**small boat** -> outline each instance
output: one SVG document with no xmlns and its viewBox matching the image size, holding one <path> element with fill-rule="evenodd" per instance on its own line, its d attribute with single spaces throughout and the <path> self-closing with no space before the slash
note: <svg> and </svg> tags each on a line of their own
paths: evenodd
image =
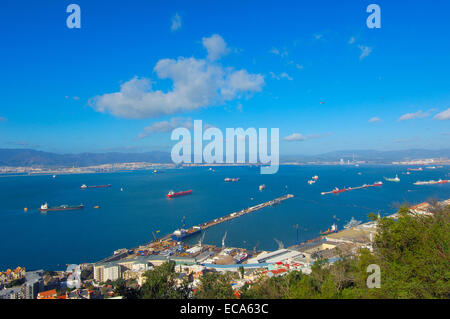
<svg viewBox="0 0 450 319">
<path fill-rule="evenodd" d="M 97 205 L 92 208 L 97 209 L 100 207 Z"/>
<path fill-rule="evenodd" d="M 315 183 L 315 180 L 308 180 L 308 184 L 312 185 L 313 184 Z"/>
<path fill-rule="evenodd" d="M 316 175 L 311 178 L 314 180 L 318 180 L 319 177 Z"/>
<path fill-rule="evenodd" d="M 261 191 L 265 189 L 267 187 L 265 186 L 267 185 L 263 184 L 259 186 L 259 191 Z"/>
</svg>

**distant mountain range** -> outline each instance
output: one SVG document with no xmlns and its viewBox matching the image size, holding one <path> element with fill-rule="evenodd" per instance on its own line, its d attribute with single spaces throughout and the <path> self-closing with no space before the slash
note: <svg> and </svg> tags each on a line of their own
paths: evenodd
<svg viewBox="0 0 450 319">
<path fill-rule="evenodd" d="M 109 164 L 129 162 L 142 162 L 165 163 L 172 163 L 170 153 L 157 151 L 141 153 L 122 153 L 118 152 L 98 153 L 61 154 L 40 151 L 29 149 L 0 149 L 0 166 L 26 166 L 69 167 L 74 166 L 79 167 L 104 164 Z"/>
<path fill-rule="evenodd" d="M 282 162 L 288 162 L 292 161 L 297 162 L 324 161 L 339 161 L 340 159 L 344 159 L 344 161 L 350 160 L 361 161 L 367 161 L 373 163 L 389 163 L 393 161 L 402 161 L 429 158 L 450 158 L 450 149 L 435 150 L 417 149 L 409 149 L 411 150 L 387 151 L 365 150 L 357 150 L 335 151 L 325 153 L 317 155 L 305 156 L 296 155 L 286 156 L 282 156 L 280 160 Z"/>
<path fill-rule="evenodd" d="M 138 153 L 123 153 L 119 152 L 97 153 L 61 154 L 40 151 L 29 149 L 0 149 L 0 166 L 25 166 L 68 167 L 75 166 L 80 167 L 85 166 L 131 162 L 172 163 L 170 153 L 157 151 Z M 428 158 L 450 158 L 450 149 L 437 150 L 411 149 L 412 150 L 392 151 L 359 150 L 335 151 L 317 155 L 305 156 L 307 155 L 297 155 L 281 156 L 280 162 L 297 162 L 302 163 L 306 162 L 319 161 L 325 162 L 330 161 L 339 161 L 341 158 L 345 160 L 368 161 L 372 163 L 389 163 L 393 161 L 397 161 Z"/>
</svg>

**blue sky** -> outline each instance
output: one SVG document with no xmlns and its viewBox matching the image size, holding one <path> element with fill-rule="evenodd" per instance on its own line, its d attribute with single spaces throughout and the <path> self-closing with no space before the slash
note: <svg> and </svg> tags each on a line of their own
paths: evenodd
<svg viewBox="0 0 450 319">
<path fill-rule="evenodd" d="M 3 1 L 0 13 L 0 34 L 2 43 L 0 53 L 0 148 L 29 148 L 57 152 L 85 152 L 170 150 L 175 142 L 170 140 L 170 129 L 182 125 L 189 127 L 195 118 L 222 129 L 229 127 L 280 128 L 280 154 L 313 154 L 336 150 L 361 149 L 390 150 L 416 148 L 448 148 L 450 144 L 450 62 L 449 19 L 450 5 L 448 1 L 119 1 Z M 81 6 L 81 29 L 68 29 L 66 8 L 71 2 Z M 381 6 L 381 29 L 368 29 L 366 8 L 372 2 Z"/>
</svg>

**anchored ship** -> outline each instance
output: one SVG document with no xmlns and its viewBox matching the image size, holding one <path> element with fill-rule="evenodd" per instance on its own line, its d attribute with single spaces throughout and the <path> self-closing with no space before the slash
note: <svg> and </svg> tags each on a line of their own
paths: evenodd
<svg viewBox="0 0 450 319">
<path fill-rule="evenodd" d="M 433 180 L 427 181 L 418 181 L 413 184 L 415 185 L 423 185 L 440 184 L 445 184 L 450 182 L 450 180 L 444 180 L 440 179 L 437 181 Z"/>
<path fill-rule="evenodd" d="M 346 188 L 340 189 L 336 187 L 335 189 L 331 191 L 333 194 L 341 193 L 347 191 L 347 190 Z"/>
<path fill-rule="evenodd" d="M 192 193 L 192 190 L 182 191 L 178 192 L 174 192 L 172 189 L 166 196 L 169 198 L 172 198 L 180 196 L 187 195 Z"/>
<path fill-rule="evenodd" d="M 418 167 L 420 168 L 408 168 L 409 171 L 422 171 L 423 170 L 422 167 Z"/>
<path fill-rule="evenodd" d="M 195 226 L 193 227 L 188 229 L 188 230 L 181 228 L 174 231 L 172 235 L 172 239 L 178 241 L 180 241 L 187 237 L 189 237 L 200 232 L 201 232 L 201 228 L 199 226 Z"/>
<path fill-rule="evenodd" d="M 363 222 L 361 221 L 356 220 L 353 216 L 350 221 L 345 225 L 344 226 L 345 229 L 351 228 L 359 225 Z"/>
<path fill-rule="evenodd" d="M 397 174 L 395 177 L 396 178 L 389 178 L 385 177 L 383 178 L 387 181 L 395 182 L 399 182 L 400 180 Z"/>
<path fill-rule="evenodd" d="M 311 178 L 314 180 L 318 180 L 319 177 L 316 175 Z"/>
<path fill-rule="evenodd" d="M 74 206 L 73 204 L 72 206 L 68 205 L 63 205 L 51 207 L 50 208 L 46 202 L 45 204 L 41 205 L 41 206 L 38 210 L 41 212 L 53 211 L 57 211 L 74 210 L 83 209 L 84 207 L 81 203 L 81 205 Z"/>
<path fill-rule="evenodd" d="M 380 181 L 376 182 L 371 186 L 380 186 L 384 184 Z"/>
<path fill-rule="evenodd" d="M 240 178 L 228 178 L 228 177 L 223 180 L 226 182 L 235 182 L 240 180 Z"/>
<path fill-rule="evenodd" d="M 263 184 L 259 186 L 259 190 L 261 191 L 265 189 L 267 187 L 265 186 L 267 185 Z"/>
<path fill-rule="evenodd" d="M 88 186 L 85 184 L 84 184 L 79 188 L 83 189 L 92 188 L 106 188 L 111 187 L 111 184 L 101 185 L 96 185 Z"/>
<path fill-rule="evenodd" d="M 315 183 L 315 180 L 308 180 L 308 184 L 310 184 L 310 185 Z"/>
</svg>

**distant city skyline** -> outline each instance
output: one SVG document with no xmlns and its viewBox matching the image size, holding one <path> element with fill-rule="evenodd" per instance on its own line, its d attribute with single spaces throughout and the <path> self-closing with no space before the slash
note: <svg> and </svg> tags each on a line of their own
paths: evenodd
<svg viewBox="0 0 450 319">
<path fill-rule="evenodd" d="M 0 51 L 1 70 L 0 148 L 29 148 L 58 153 L 170 151 L 175 142 L 170 140 L 170 130 L 180 126 L 191 128 L 194 120 L 201 119 L 206 126 L 215 126 L 223 130 L 228 127 L 280 128 L 280 155 L 317 154 L 340 150 L 402 150 L 415 148 L 444 149 L 450 146 L 450 71 L 448 31 L 450 26 L 447 16 L 450 4 L 442 1 L 418 2 L 408 4 L 380 1 L 382 25 L 381 29 L 369 29 L 366 25 L 368 1 L 343 2 L 269 1 L 260 3 L 231 1 L 210 3 L 175 1 L 169 3 L 133 1 L 119 4 L 100 1 L 75 1 L 81 8 L 82 29 L 69 29 L 66 25 L 66 3 L 29 2 L 25 5 L 8 1 L 0 13 L 0 32 L 5 50 Z"/>
</svg>

